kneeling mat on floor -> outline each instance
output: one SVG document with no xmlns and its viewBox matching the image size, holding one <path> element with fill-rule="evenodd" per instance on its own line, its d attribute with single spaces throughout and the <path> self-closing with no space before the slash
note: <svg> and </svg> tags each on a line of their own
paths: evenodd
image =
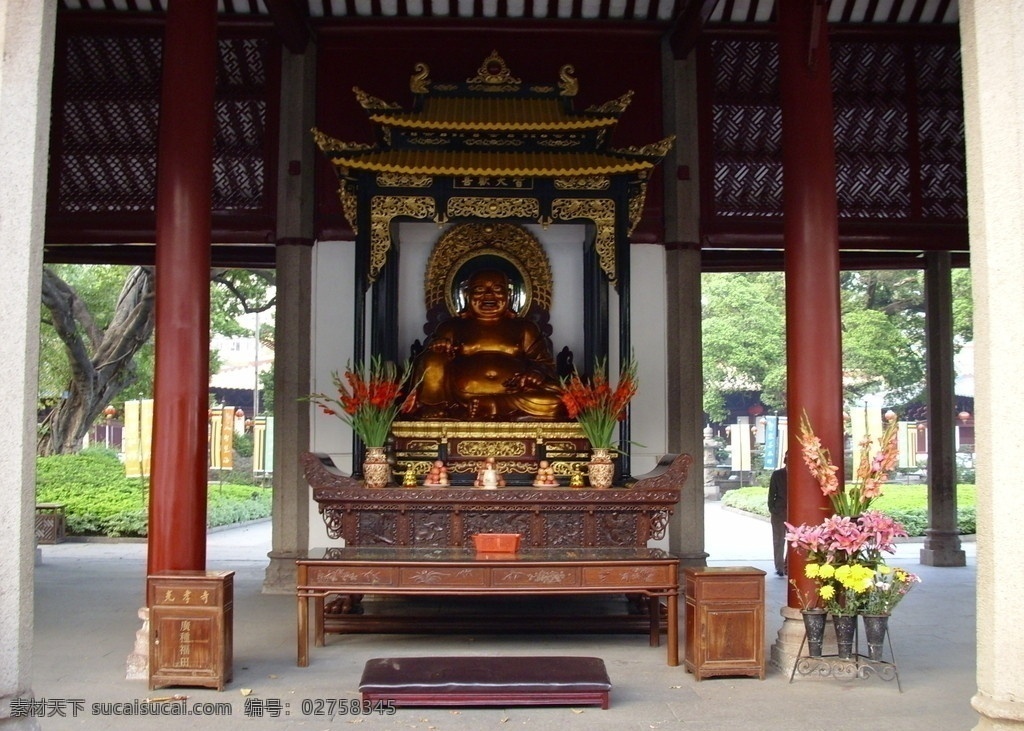
<svg viewBox="0 0 1024 731">
<path fill-rule="evenodd" d="M 518 705 L 598 705 L 607 709 L 611 685 L 603 660 L 599 658 L 570 656 L 441 656 L 433 657 L 376 658 L 366 661 L 359 688 L 365 701 L 390 701 L 395 705 L 447 705 L 451 706 Z"/>
</svg>

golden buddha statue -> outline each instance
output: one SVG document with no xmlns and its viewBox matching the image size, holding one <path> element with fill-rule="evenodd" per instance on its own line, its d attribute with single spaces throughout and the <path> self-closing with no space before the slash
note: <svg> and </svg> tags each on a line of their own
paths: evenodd
<svg viewBox="0 0 1024 731">
<path fill-rule="evenodd" d="M 537 324 L 517 316 L 510 306 L 508 277 L 500 271 L 479 271 L 470 277 L 464 289 L 466 305 L 460 313 L 439 325 L 415 361 L 414 382 L 418 382 L 417 399 L 419 417 L 429 419 L 442 418 L 472 420 L 566 419 L 553 359 Z"/>
</svg>

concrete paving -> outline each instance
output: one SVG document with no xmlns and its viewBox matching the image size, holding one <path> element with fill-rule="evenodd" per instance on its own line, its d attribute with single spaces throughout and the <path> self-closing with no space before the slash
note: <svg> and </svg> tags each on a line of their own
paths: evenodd
<svg viewBox="0 0 1024 731">
<path fill-rule="evenodd" d="M 36 568 L 33 688 L 44 729 L 273 729 L 324 729 L 349 728 L 438 731 L 490 728 L 571 729 L 685 729 L 695 731 L 743 729 L 857 730 L 887 728 L 929 731 L 972 728 L 978 719 L 969 702 L 975 691 L 975 545 L 966 542 L 967 568 L 933 568 L 919 565 L 920 542 L 901 543 L 894 561 L 924 578 L 892 616 L 891 634 L 903 690 L 876 677 L 849 680 L 797 676 L 769 667 L 767 678 L 711 678 L 698 682 L 682 668 L 665 665 L 665 647 L 650 648 L 643 635 L 493 636 L 372 635 L 328 636 L 326 648 L 311 647 L 310 667 L 296 667 L 295 598 L 260 593 L 271 530 L 267 522 L 209 534 L 208 568 L 235 570 L 233 681 L 224 689 L 176 688 L 149 691 L 147 682 L 125 680 L 126 661 L 140 626 L 136 611 L 145 603 L 145 543 L 67 543 L 41 547 L 42 561 Z M 372 657 L 428 655 L 584 655 L 604 658 L 613 685 L 610 710 L 593 707 L 427 708 L 399 709 L 392 715 L 328 715 L 329 703 L 355 700 L 363 663 Z M 766 656 L 780 626 L 787 581 L 772 574 L 770 527 L 766 522 L 707 503 L 706 520 L 709 565 L 751 565 L 767 571 Z M 176 695 L 187 696 L 186 705 L 219 703 L 230 715 L 214 716 L 212 706 L 188 718 L 139 716 L 142 700 Z M 102 715 L 116 710 L 137 715 Z"/>
</svg>

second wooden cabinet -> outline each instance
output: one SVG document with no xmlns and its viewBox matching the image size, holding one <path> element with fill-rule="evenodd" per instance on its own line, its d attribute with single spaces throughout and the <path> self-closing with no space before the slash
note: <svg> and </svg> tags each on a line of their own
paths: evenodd
<svg viewBox="0 0 1024 731">
<path fill-rule="evenodd" d="M 764 571 L 750 567 L 689 567 L 684 569 L 685 615 L 685 668 L 699 680 L 705 677 L 728 675 L 745 675 L 765 678 L 764 647 Z"/>
</svg>

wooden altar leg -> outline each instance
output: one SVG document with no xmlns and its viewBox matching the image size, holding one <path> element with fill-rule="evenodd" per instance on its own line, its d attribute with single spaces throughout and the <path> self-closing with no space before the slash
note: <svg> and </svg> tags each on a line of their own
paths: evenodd
<svg viewBox="0 0 1024 731">
<path fill-rule="evenodd" d="M 673 667 L 679 665 L 678 611 L 678 593 L 670 593 L 667 599 L 667 613 L 668 611 L 667 623 L 668 664 Z"/>
<path fill-rule="evenodd" d="M 297 597 L 297 664 L 300 668 L 308 666 L 308 598 L 300 593 Z"/>
<path fill-rule="evenodd" d="M 661 612 L 660 597 L 655 595 L 650 595 L 648 598 L 648 607 L 650 634 L 650 647 L 658 647 L 660 644 L 660 620 Z"/>
<path fill-rule="evenodd" d="M 322 648 L 325 644 L 324 614 L 325 606 L 325 599 L 323 594 L 314 598 L 314 645 Z"/>
</svg>

